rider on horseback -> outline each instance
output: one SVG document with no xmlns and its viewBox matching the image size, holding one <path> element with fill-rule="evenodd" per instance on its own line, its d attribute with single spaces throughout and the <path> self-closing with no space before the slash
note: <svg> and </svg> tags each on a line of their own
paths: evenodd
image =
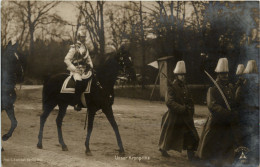
<svg viewBox="0 0 260 167">
<path fill-rule="evenodd" d="M 74 109 L 78 111 L 80 111 L 82 107 L 81 100 L 81 94 L 83 93 L 86 88 L 85 79 L 83 75 L 86 74 L 93 68 L 93 64 L 87 48 L 85 44 L 86 36 L 86 32 L 82 30 L 79 30 L 77 36 L 78 40 L 77 40 L 76 44 L 72 45 L 64 60 L 67 66 L 67 68 L 71 73 L 71 74 L 76 82 L 75 89 L 75 97 L 76 95 Z"/>
</svg>

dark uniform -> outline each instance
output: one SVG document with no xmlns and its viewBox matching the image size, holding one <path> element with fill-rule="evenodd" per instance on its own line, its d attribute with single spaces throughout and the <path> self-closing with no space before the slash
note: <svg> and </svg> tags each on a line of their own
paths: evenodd
<svg viewBox="0 0 260 167">
<path fill-rule="evenodd" d="M 166 99 L 166 104 L 169 110 L 163 115 L 161 127 L 161 134 L 159 144 L 160 149 L 167 151 L 169 150 L 173 150 L 181 152 L 183 150 L 190 150 L 194 151 L 197 150 L 199 139 L 197 131 L 195 127 L 193 118 L 194 112 L 194 104 L 186 85 L 180 80 L 176 79 L 168 88 L 168 99 Z"/>
<path fill-rule="evenodd" d="M 241 144 L 238 136 L 237 118 L 237 112 L 235 109 L 235 103 L 234 90 L 232 85 L 218 79 L 217 80 L 218 84 L 222 90 L 231 108 L 231 111 L 228 110 L 226 105 L 219 91 L 216 86 L 210 87 L 207 94 L 207 105 L 210 113 L 204 126 L 203 129 L 200 142 L 197 153 L 198 157 L 204 160 L 207 160 L 213 163 L 233 163 L 235 154 L 234 153 L 235 149 Z"/>
</svg>

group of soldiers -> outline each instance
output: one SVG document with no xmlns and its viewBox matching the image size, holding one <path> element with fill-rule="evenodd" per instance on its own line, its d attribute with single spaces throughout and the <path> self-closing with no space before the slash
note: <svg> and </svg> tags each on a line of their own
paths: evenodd
<svg viewBox="0 0 260 167">
<path fill-rule="evenodd" d="M 237 70 L 238 81 L 234 84 L 229 83 L 229 71 L 227 58 L 220 58 L 215 70 L 217 76 L 216 81 L 207 73 L 213 82 L 215 84 L 207 90 L 207 105 L 209 114 L 203 128 L 201 136 L 199 136 L 194 123 L 194 103 L 185 81 L 186 70 L 184 61 L 178 61 L 174 70 L 175 79 L 168 87 L 166 99 L 166 104 L 169 110 L 162 116 L 161 133 L 159 141 L 159 150 L 164 157 L 170 157 L 167 151 L 172 150 L 178 151 L 187 150 L 188 159 L 195 162 L 201 161 L 212 166 L 221 166 L 239 163 L 259 164 L 259 111 L 258 94 L 259 90 L 257 65 L 255 60 L 249 60 L 246 67 L 240 64 Z"/>
<path fill-rule="evenodd" d="M 221 58 L 218 62 L 216 69 L 217 76 L 216 80 L 212 79 L 214 85 L 208 89 L 207 96 L 207 106 L 209 110 L 209 114 L 203 128 L 201 136 L 199 136 L 194 123 L 194 111 L 195 113 L 194 103 L 185 80 L 186 69 L 184 61 L 178 61 L 173 72 L 177 78 L 169 85 L 166 98 L 166 104 L 169 110 L 162 116 L 161 133 L 159 141 L 159 150 L 163 156 L 168 157 L 170 156 L 167 151 L 172 150 L 178 151 L 187 150 L 188 159 L 192 161 L 194 160 L 201 159 L 210 164 L 217 166 L 222 166 L 225 164 L 232 164 L 241 161 L 256 164 L 259 162 L 259 94 L 258 72 L 257 65 L 255 60 L 249 60 L 245 69 L 242 64 L 238 65 L 237 71 L 238 81 L 234 84 L 230 84 L 228 77 L 229 71 L 227 58 Z M 87 48 L 85 45 L 86 35 L 85 31 L 78 31 L 78 40 L 70 49 L 64 60 L 76 83 L 75 93 L 77 98 L 75 98 L 75 110 L 80 110 L 82 106 L 80 106 L 80 96 L 86 87 L 84 75 L 88 71 L 93 68 L 93 64 Z"/>
</svg>

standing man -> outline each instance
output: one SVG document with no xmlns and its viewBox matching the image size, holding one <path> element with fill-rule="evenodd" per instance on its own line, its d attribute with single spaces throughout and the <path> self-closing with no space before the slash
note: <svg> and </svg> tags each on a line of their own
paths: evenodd
<svg viewBox="0 0 260 167">
<path fill-rule="evenodd" d="M 245 80 L 244 84 L 238 88 L 236 92 L 236 96 L 237 102 L 239 106 L 239 114 L 240 126 L 242 130 L 243 143 L 249 150 L 248 155 L 247 153 L 248 161 L 249 163 L 254 164 L 259 164 L 259 91 L 258 72 L 257 65 L 255 60 L 249 60 L 245 69 L 243 73 Z"/>
<path fill-rule="evenodd" d="M 236 75 L 238 78 L 238 80 L 235 85 L 235 89 L 236 89 L 241 86 L 244 85 L 245 81 L 245 77 L 244 79 L 243 74 L 245 68 L 243 64 L 239 64 L 237 67 Z"/>
<path fill-rule="evenodd" d="M 180 152 L 183 150 L 187 150 L 188 159 L 191 160 L 194 158 L 194 153 L 197 149 L 199 139 L 197 131 L 195 127 L 193 118 L 194 112 L 194 104 L 186 84 L 185 79 L 186 70 L 184 61 L 178 61 L 174 72 L 176 79 L 169 85 L 168 90 L 168 94 L 166 100 L 166 104 L 169 110 L 163 115 L 161 127 L 161 134 L 159 142 L 159 151 L 161 151 L 162 156 L 169 157 L 168 150 L 174 150 Z"/>
<path fill-rule="evenodd" d="M 237 113 L 235 110 L 235 106 L 234 87 L 229 83 L 228 74 L 229 71 L 227 58 L 221 58 L 218 62 L 215 72 L 217 73 L 217 77 L 215 86 L 209 88 L 207 94 L 207 104 L 210 114 L 208 117 L 203 129 L 200 142 L 197 153 L 198 157 L 210 163 L 214 166 L 222 166 L 225 164 L 232 164 L 234 160 L 235 150 L 240 144 L 239 138 L 237 138 L 238 134 L 237 119 Z M 230 106 L 231 110 L 228 110 Z M 219 87 L 218 89 L 217 84 Z M 221 91 L 223 94 L 222 96 Z"/>
<path fill-rule="evenodd" d="M 78 39 L 75 45 L 71 45 L 71 47 L 64 60 L 64 61 L 67 66 L 67 68 L 70 72 L 76 82 L 75 89 L 75 104 L 74 109 L 78 111 L 80 111 L 82 107 L 81 100 L 81 95 L 84 91 L 86 88 L 87 84 L 85 81 L 86 78 L 83 78 L 83 75 L 91 69 L 93 68 L 93 64 L 87 48 L 85 44 L 86 38 L 86 32 L 82 30 L 79 30 L 77 35 L 77 39 Z"/>
</svg>

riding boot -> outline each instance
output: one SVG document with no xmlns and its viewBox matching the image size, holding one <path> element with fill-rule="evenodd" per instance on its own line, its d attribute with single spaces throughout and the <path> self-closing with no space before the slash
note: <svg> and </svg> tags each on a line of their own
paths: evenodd
<svg viewBox="0 0 260 167">
<path fill-rule="evenodd" d="M 75 90 L 75 103 L 76 105 L 74 106 L 74 110 L 79 111 L 80 111 L 83 106 L 81 102 L 81 94 L 82 94 L 84 90 L 82 90 L 83 85 L 83 81 L 76 81 Z"/>
</svg>

